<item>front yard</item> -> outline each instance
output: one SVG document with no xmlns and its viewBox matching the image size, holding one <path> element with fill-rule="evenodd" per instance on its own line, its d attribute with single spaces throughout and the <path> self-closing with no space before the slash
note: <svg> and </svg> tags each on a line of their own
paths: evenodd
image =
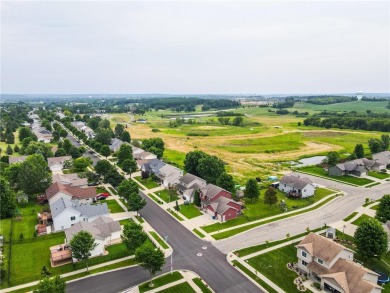
<svg viewBox="0 0 390 293">
<path fill-rule="evenodd" d="M 369 174 L 368 175 L 375 178 L 380 179 L 386 179 L 390 177 L 390 175 L 386 173 L 376 172 L 371 171 L 367 173 Z"/>
<path fill-rule="evenodd" d="M 106 202 L 110 213 L 118 213 L 125 212 L 125 211 L 118 203 L 115 199 L 109 199 L 102 202 Z"/>
<path fill-rule="evenodd" d="M 170 189 L 165 189 L 157 192 L 156 193 L 162 200 L 166 202 L 166 203 L 175 201 L 179 199 L 179 197 L 176 190 Z"/>
<path fill-rule="evenodd" d="M 368 219 L 372 219 L 373 218 L 365 214 L 362 214 L 362 215 L 358 217 L 355 221 L 352 222 L 353 225 L 360 226 L 363 221 Z"/>
<path fill-rule="evenodd" d="M 148 189 L 152 189 L 160 186 L 159 185 L 156 181 L 154 181 L 152 177 L 150 177 L 146 179 L 142 179 L 141 175 L 133 178 L 135 179 L 143 185 Z"/>
<path fill-rule="evenodd" d="M 361 186 L 371 183 L 375 182 L 374 181 L 366 178 L 361 178 L 350 176 L 329 176 L 326 171 L 322 168 L 317 166 L 305 166 L 307 167 L 302 167 L 297 169 L 297 170 L 317 176 L 324 177 L 331 180 L 341 181 L 345 183 L 350 184 Z"/>
<path fill-rule="evenodd" d="M 189 219 L 197 217 L 201 215 L 203 215 L 202 214 L 198 208 L 194 206 L 196 205 L 192 204 L 183 205 L 185 204 L 181 205 L 180 206 L 180 213 L 184 215 L 185 217 Z"/>
</svg>

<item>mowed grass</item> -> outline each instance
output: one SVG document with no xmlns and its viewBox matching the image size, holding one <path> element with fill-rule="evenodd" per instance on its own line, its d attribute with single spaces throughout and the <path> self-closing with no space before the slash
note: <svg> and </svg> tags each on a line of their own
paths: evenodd
<svg viewBox="0 0 390 293">
<path fill-rule="evenodd" d="M 111 200 L 106 200 L 107 205 L 110 212 L 111 213 L 118 213 L 125 212 L 125 211 L 118 203 L 115 199 L 109 199 Z"/>
<path fill-rule="evenodd" d="M 351 101 L 353 102 L 338 103 L 326 105 L 319 105 L 302 102 L 295 103 L 293 110 L 294 109 L 300 111 L 310 111 L 317 112 L 326 110 L 329 111 L 334 111 L 343 112 L 347 111 L 366 112 L 369 108 L 372 112 L 379 113 L 389 113 L 390 110 L 386 108 L 387 104 L 387 101 L 376 102 L 364 101 Z"/>
<path fill-rule="evenodd" d="M 183 277 L 179 272 L 176 271 L 171 274 L 170 273 L 160 277 L 153 279 L 153 283 L 154 285 L 153 287 L 149 287 L 150 282 L 149 281 L 142 284 L 138 287 L 140 293 L 150 291 L 148 290 L 153 290 L 160 287 L 173 282 L 174 282 L 184 278 Z"/>
<path fill-rule="evenodd" d="M 160 186 L 151 178 L 153 177 L 150 177 L 146 179 L 142 179 L 141 175 L 133 178 L 135 179 L 143 185 L 148 189 L 150 189 L 155 188 Z"/>
<path fill-rule="evenodd" d="M 168 249 L 169 247 L 160 237 L 156 232 L 152 231 L 150 233 L 154 239 L 158 242 L 161 247 L 163 247 L 163 249 Z"/>
<path fill-rule="evenodd" d="M 380 179 L 385 179 L 389 177 L 390 177 L 390 175 L 386 173 L 376 172 L 370 171 L 372 172 L 368 172 L 368 175 L 375 178 Z"/>
<path fill-rule="evenodd" d="M 366 178 L 361 178 L 350 176 L 329 176 L 326 171 L 322 168 L 317 166 L 308 166 L 306 167 L 302 167 L 297 169 L 297 170 L 317 176 L 325 177 L 326 178 L 332 180 L 346 182 L 344 183 L 351 184 L 361 186 L 371 183 L 375 182 L 371 180 Z"/>
<path fill-rule="evenodd" d="M 164 189 L 155 193 L 164 201 L 168 203 L 168 202 L 172 202 L 177 200 L 180 198 L 175 190 Z"/>
<path fill-rule="evenodd" d="M 194 206 L 196 205 L 192 204 L 183 205 L 185 204 L 181 205 L 180 206 L 180 213 L 184 215 L 186 218 L 191 219 L 199 216 L 202 215 L 202 214 L 198 208 Z"/>
<path fill-rule="evenodd" d="M 350 215 L 343 219 L 343 221 L 347 222 L 348 221 L 355 217 L 357 214 L 357 212 L 354 212 L 350 214 Z"/>
<path fill-rule="evenodd" d="M 196 291 L 190 286 L 188 282 L 185 282 L 165 289 L 157 292 L 161 293 L 196 293 Z"/>
<path fill-rule="evenodd" d="M 362 222 L 368 219 L 373 219 L 373 218 L 365 214 L 362 214 L 362 215 L 358 217 L 355 221 L 352 222 L 353 225 L 360 226 Z"/>
<path fill-rule="evenodd" d="M 208 288 L 209 287 L 205 285 L 200 278 L 195 278 L 191 280 L 201 289 L 202 293 L 212 293 L 212 291 Z"/>
<path fill-rule="evenodd" d="M 35 225 L 38 224 L 37 215 L 38 212 L 41 212 L 43 206 L 37 205 L 33 202 L 29 202 L 25 207 L 17 206 L 20 216 L 15 218 L 13 226 L 13 240 L 19 240 L 22 233 L 23 235 L 23 239 L 27 240 L 29 239 L 33 239 L 34 235 Z"/>
<path fill-rule="evenodd" d="M 260 255 L 249 259 L 248 262 L 250 265 L 286 292 L 292 293 L 295 292 L 300 292 L 297 288 L 293 281 L 298 276 L 295 272 L 288 269 L 287 267 L 287 263 L 295 262 L 297 261 L 295 244 L 290 244 L 290 245 L 274 250 L 265 254 Z"/>
<path fill-rule="evenodd" d="M 196 234 L 201 238 L 204 238 L 206 236 L 204 234 L 199 231 L 199 230 L 195 228 L 196 229 L 191 230 Z"/>
<path fill-rule="evenodd" d="M 182 152 L 170 149 L 165 149 L 164 152 L 163 159 L 166 163 L 171 164 L 179 168 L 183 169 L 184 167 L 184 161 L 186 154 Z"/>
<path fill-rule="evenodd" d="M 225 141 L 217 147 L 234 153 L 269 153 L 284 152 L 293 150 L 297 150 L 305 145 L 302 141 L 301 133 L 289 133 L 275 136 L 260 138 L 247 139 L 239 140 L 231 140 Z"/>
</svg>

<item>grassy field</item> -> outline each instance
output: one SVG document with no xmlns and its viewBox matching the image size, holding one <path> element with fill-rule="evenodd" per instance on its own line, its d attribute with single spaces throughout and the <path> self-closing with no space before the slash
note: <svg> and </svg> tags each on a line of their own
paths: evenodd
<svg viewBox="0 0 390 293">
<path fill-rule="evenodd" d="M 194 218 L 198 216 L 202 215 L 202 214 L 199 209 L 200 208 L 195 207 L 194 204 L 190 204 L 184 205 L 180 205 L 180 213 L 184 215 L 185 217 L 189 219 Z"/>
<path fill-rule="evenodd" d="M 360 226 L 363 221 L 369 219 L 373 219 L 373 218 L 365 214 L 362 214 L 362 215 L 358 217 L 355 221 L 352 222 L 353 225 Z"/>
<path fill-rule="evenodd" d="M 125 211 L 118 203 L 115 199 L 105 200 L 106 204 L 107 203 L 110 213 L 118 213 L 125 212 Z"/>
<path fill-rule="evenodd" d="M 119 221 L 120 225 L 126 225 L 131 223 L 134 221 L 131 219 L 124 219 Z"/>
<path fill-rule="evenodd" d="M 176 271 L 171 274 L 165 274 L 164 276 L 158 277 L 154 279 L 153 280 L 154 287 L 149 287 L 149 282 L 146 282 L 140 285 L 139 288 L 139 293 L 146 292 L 153 289 L 153 290 L 157 288 L 176 281 L 177 281 L 184 278 L 183 277 L 180 273 Z"/>
<path fill-rule="evenodd" d="M 185 220 L 174 210 L 168 209 L 166 210 L 177 219 L 180 221 L 181 221 Z"/>
<path fill-rule="evenodd" d="M 316 176 L 320 176 L 333 180 L 341 181 L 350 184 L 361 186 L 371 183 L 375 182 L 371 180 L 366 178 L 361 178 L 350 176 L 329 176 L 326 171 L 322 168 L 317 166 L 306 166 L 308 167 L 302 167 L 297 169 L 300 171 L 305 172 Z"/>
</svg>

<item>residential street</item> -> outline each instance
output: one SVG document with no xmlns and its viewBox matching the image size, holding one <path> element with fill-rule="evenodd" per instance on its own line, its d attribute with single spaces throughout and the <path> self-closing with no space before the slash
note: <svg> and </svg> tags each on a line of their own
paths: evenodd
<svg viewBox="0 0 390 293">
<path fill-rule="evenodd" d="M 218 293 L 227 292 L 261 292 L 261 290 L 240 273 L 228 264 L 226 260 L 226 255 L 221 252 L 209 243 L 199 239 L 164 211 L 154 202 L 147 197 L 143 195 L 147 201 L 147 205 L 140 213 L 163 237 L 168 236 L 168 242 L 172 247 L 174 252 L 173 257 L 173 269 L 186 269 L 191 270 L 197 273 Z M 134 267 L 100 275 L 67 284 L 67 292 L 99 293 L 102 292 L 118 292 L 147 280 L 149 276 L 147 272 L 139 267 Z M 163 272 L 169 271 L 170 267 L 170 259 L 168 258 Z M 196 256 L 199 252 L 203 256 Z M 204 245 L 208 249 L 203 249 Z"/>
</svg>

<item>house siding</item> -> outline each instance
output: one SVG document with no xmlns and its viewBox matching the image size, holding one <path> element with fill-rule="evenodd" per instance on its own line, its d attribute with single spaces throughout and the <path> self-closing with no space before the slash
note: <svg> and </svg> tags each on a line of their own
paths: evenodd
<svg viewBox="0 0 390 293">
<path fill-rule="evenodd" d="M 80 213 L 69 210 L 64 210 L 63 212 L 53 219 L 54 232 L 55 231 L 60 231 L 69 228 L 74 224 L 75 224 L 81 220 L 82 220 L 80 217 Z M 71 217 L 75 217 L 75 220 L 71 221 Z"/>
<path fill-rule="evenodd" d="M 328 175 L 333 176 L 341 176 L 345 175 L 344 171 L 343 171 L 339 168 L 336 166 L 331 166 L 333 167 L 329 167 L 328 171 Z"/>
<path fill-rule="evenodd" d="M 237 210 L 233 208 L 229 208 L 229 209 L 225 211 L 222 215 L 222 220 L 221 218 L 222 222 L 223 222 L 233 219 L 237 217 Z"/>
</svg>

